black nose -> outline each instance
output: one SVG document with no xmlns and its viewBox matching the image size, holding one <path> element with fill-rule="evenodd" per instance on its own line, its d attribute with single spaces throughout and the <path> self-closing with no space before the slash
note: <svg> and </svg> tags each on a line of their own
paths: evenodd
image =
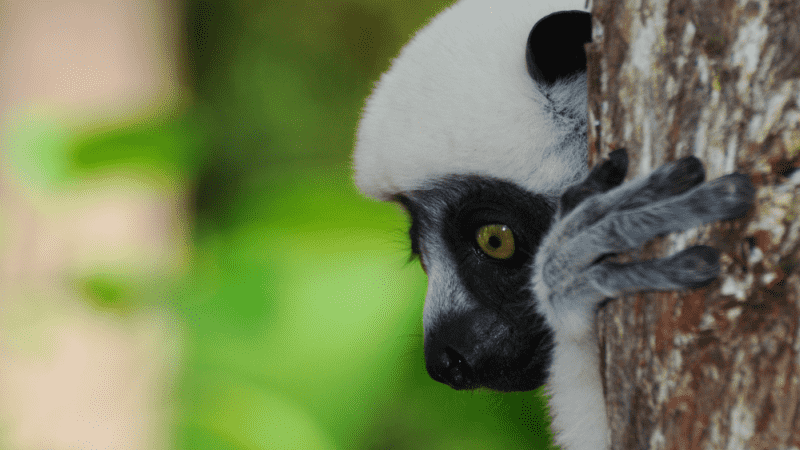
<svg viewBox="0 0 800 450">
<path fill-rule="evenodd" d="M 482 387 L 505 392 L 534 390 L 545 382 L 552 359 L 553 338 L 550 329 L 543 323 L 544 319 L 533 316 L 525 318 L 525 327 L 521 328 L 514 323 L 499 317 L 496 311 L 476 308 L 470 311 L 447 315 L 442 318 L 425 324 L 424 349 L 426 369 L 430 377 L 457 390 L 472 389 Z"/>
<path fill-rule="evenodd" d="M 478 388 L 484 384 L 487 368 L 485 367 L 487 356 L 486 352 L 495 353 L 497 349 L 493 348 L 490 335 L 499 336 L 497 325 L 496 314 L 490 311 L 476 309 L 471 311 L 449 316 L 429 325 L 425 335 L 425 354 L 426 368 L 431 378 L 458 390 Z"/>
<path fill-rule="evenodd" d="M 479 384 L 475 376 L 475 372 L 464 356 L 456 350 L 449 346 L 445 346 L 430 352 L 426 351 L 426 368 L 429 374 L 434 380 L 448 385 L 457 390 L 478 388 Z"/>
</svg>

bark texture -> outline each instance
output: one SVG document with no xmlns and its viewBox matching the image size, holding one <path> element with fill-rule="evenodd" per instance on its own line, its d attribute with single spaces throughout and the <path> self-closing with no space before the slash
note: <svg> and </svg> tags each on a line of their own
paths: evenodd
<svg viewBox="0 0 800 450">
<path fill-rule="evenodd" d="M 658 239 L 628 258 L 662 257 L 694 244 L 708 244 L 721 250 L 722 276 L 708 287 L 692 291 L 632 295 L 609 302 L 599 313 L 598 324 L 603 375 L 614 449 L 800 449 L 800 244 L 800 56 L 800 3 L 796 0 L 594 0 L 594 42 L 589 47 L 589 141 L 591 165 L 616 148 L 627 148 L 630 159 L 629 178 L 643 174 L 666 162 L 694 153 L 705 163 L 708 180 L 733 171 L 750 174 L 757 189 L 756 204 L 745 219 L 715 224 Z"/>
</svg>

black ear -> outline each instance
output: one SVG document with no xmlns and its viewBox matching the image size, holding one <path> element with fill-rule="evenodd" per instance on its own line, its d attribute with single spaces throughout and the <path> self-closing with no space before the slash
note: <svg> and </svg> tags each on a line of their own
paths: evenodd
<svg viewBox="0 0 800 450">
<path fill-rule="evenodd" d="M 528 72 L 535 81 L 545 84 L 550 85 L 559 80 L 586 70 L 586 54 L 584 48 L 585 43 L 591 42 L 591 15 L 583 11 L 564 11 L 551 14 L 539 20 L 533 27 L 528 38 L 526 50 L 526 59 Z"/>
</svg>

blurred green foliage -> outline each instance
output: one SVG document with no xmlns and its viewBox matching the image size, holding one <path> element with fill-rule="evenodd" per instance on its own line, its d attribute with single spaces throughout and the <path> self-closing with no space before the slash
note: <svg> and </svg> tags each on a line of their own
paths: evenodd
<svg viewBox="0 0 800 450">
<path fill-rule="evenodd" d="M 428 378 L 423 366 L 421 313 L 426 281 L 417 264 L 407 265 L 406 220 L 396 206 L 364 200 L 352 185 L 349 159 L 361 106 L 372 85 L 413 32 L 450 2 L 427 1 L 350 1 L 346 2 L 189 0 L 186 9 L 186 74 L 197 96 L 197 103 L 182 115 L 86 134 L 75 141 L 65 163 L 52 162 L 50 172 L 80 175 L 112 164 L 188 182 L 193 195 L 193 258 L 188 276 L 169 291 L 173 308 L 179 311 L 188 329 L 188 346 L 180 388 L 180 412 L 175 428 L 176 447 L 183 449 L 547 449 L 551 438 L 539 393 L 502 394 L 485 391 L 457 392 Z M 82 280 L 83 289 L 103 308 L 125 303 L 130 290 L 112 277 L 100 275 Z"/>
</svg>

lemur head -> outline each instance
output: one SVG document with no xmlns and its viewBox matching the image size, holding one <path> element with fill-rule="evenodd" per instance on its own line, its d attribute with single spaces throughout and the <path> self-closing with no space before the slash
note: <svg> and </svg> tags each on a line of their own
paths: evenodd
<svg viewBox="0 0 800 450">
<path fill-rule="evenodd" d="M 530 288 L 534 252 L 552 220 L 558 197 L 568 186 L 586 177 L 586 88 L 584 44 L 592 39 L 590 15 L 581 10 L 584 1 L 490 0 L 463 0 L 435 18 L 410 41 L 378 82 L 363 111 L 354 158 L 356 184 L 366 195 L 403 204 L 411 218 L 410 235 L 413 253 L 418 255 L 429 279 L 423 317 L 426 367 L 431 377 L 458 389 L 485 387 L 503 391 L 533 390 L 545 382 L 551 358 L 552 333 L 534 307 L 536 299 Z"/>
</svg>

